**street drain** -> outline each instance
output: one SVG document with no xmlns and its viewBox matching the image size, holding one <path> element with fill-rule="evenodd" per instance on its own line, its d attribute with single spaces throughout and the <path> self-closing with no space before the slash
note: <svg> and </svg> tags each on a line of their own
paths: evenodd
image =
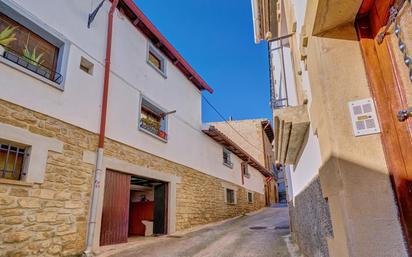
<svg viewBox="0 0 412 257">
<path fill-rule="evenodd" d="M 291 228 L 288 226 L 276 226 L 275 229 L 276 230 L 289 229 Z"/>
<path fill-rule="evenodd" d="M 260 230 L 265 229 L 268 227 L 260 226 L 256 226 L 252 227 L 249 227 L 250 229 L 255 230 Z"/>
</svg>

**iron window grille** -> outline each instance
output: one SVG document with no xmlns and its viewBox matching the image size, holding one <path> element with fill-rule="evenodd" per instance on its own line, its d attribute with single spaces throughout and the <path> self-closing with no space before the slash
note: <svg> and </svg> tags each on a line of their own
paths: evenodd
<svg viewBox="0 0 412 257">
<path fill-rule="evenodd" d="M 12 144 L 0 143 L 0 170 L 1 178 L 17 180 L 20 180 L 22 173 L 24 161 L 26 150 L 24 147 L 20 147 Z"/>
<path fill-rule="evenodd" d="M 5 50 L 2 57 L 38 75 L 54 82 L 60 85 L 61 84 L 63 80 L 63 76 L 59 73 L 53 70 L 51 70 L 47 68 L 39 63 L 37 63 L 34 61 L 25 57 L 21 56 L 14 51 L 10 48 L 9 48 L 2 46 Z"/>
<path fill-rule="evenodd" d="M 231 160 L 231 153 L 227 148 L 223 148 L 223 164 L 231 168 L 233 168 L 233 164 Z"/>
<path fill-rule="evenodd" d="M 230 204 L 235 204 L 235 191 L 231 189 L 226 189 L 226 202 Z"/>
</svg>

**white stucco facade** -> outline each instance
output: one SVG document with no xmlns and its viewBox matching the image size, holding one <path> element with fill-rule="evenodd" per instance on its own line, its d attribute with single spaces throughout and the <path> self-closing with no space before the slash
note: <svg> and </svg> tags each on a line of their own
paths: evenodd
<svg viewBox="0 0 412 257">
<path fill-rule="evenodd" d="M 282 44 L 284 45 L 283 52 L 284 60 L 282 64 L 282 53 L 280 47 L 280 41 L 270 43 L 271 51 L 273 76 L 275 87 L 274 93 L 279 99 L 287 98 L 289 106 L 295 106 L 299 104 L 298 93 L 298 83 L 307 102 L 308 111 L 311 108 L 312 100 L 310 89 L 310 85 L 307 71 L 303 62 L 295 62 L 298 68 L 294 67 L 293 58 L 297 58 L 292 55 L 291 47 L 301 45 L 300 38 L 295 35 L 300 35 L 304 21 L 306 6 L 306 0 L 294 0 L 291 7 L 294 8 L 293 17 L 284 18 L 280 24 L 282 35 L 278 36 L 288 35 L 294 33 L 290 30 L 291 24 L 286 24 L 287 21 L 296 21 L 296 31 L 292 37 L 283 40 Z M 295 196 L 302 192 L 319 173 L 319 169 L 321 165 L 321 158 L 319 142 L 316 134 L 311 125 L 308 132 L 306 143 L 302 146 L 304 147 L 296 165 L 291 165 L 285 169 L 288 187 L 288 194 L 289 200 L 293 200 Z M 300 76 L 295 76 L 296 72 L 300 72 Z M 282 7 L 282 13 L 285 13 L 284 7 Z M 283 64 L 285 74 L 283 76 Z M 281 5 L 285 4 L 281 0 Z M 296 77 L 299 81 L 295 81 Z M 281 103 L 285 104 L 285 100 Z"/>
<path fill-rule="evenodd" d="M 147 63 L 147 53 L 150 42 L 120 11 L 114 13 L 113 40 L 106 137 L 160 157 L 192 168 L 227 181 L 242 185 L 240 173 L 242 161 L 233 154 L 232 160 L 235 166 L 231 170 L 222 164 L 222 147 L 202 132 L 201 107 L 201 92 L 182 73 L 178 68 L 166 58 L 166 78 Z M 104 67 L 108 18 L 110 2 L 106 1 L 94 21 L 90 29 L 87 28 L 87 16 L 96 6 L 96 1 L 88 0 L 55 1 L 51 0 L 28 1 L 21 0 L 1 0 L 0 2 L 14 9 L 63 42 L 65 42 L 66 54 L 63 58 L 63 66 L 60 72 L 64 75 L 63 90 L 56 88 L 40 79 L 33 77 L 29 72 L 0 62 L 0 98 L 96 133 L 99 131 L 104 72 Z M 177 112 L 168 116 L 168 141 L 164 142 L 138 129 L 140 102 L 142 94 L 163 109 Z M 251 178 L 245 180 L 244 188 L 264 194 L 264 176 L 250 166 Z M 82 57 L 93 63 L 93 75 L 88 74 L 78 68 Z"/>
</svg>

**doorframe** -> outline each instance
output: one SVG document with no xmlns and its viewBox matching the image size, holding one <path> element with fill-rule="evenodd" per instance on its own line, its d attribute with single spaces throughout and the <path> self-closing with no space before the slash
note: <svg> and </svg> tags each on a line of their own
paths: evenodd
<svg viewBox="0 0 412 257">
<path fill-rule="evenodd" d="M 167 183 L 167 211 L 165 214 L 167 217 L 167 235 L 176 232 L 176 194 L 177 184 L 181 184 L 181 177 L 149 168 L 133 164 L 110 157 L 104 157 L 102 168 L 102 176 L 100 184 L 100 192 L 97 205 L 97 214 L 93 242 L 93 251 L 100 249 L 100 235 L 102 216 L 104 193 L 104 189 L 106 174 L 106 170 L 111 170 L 132 175 L 133 176 L 137 176 L 149 178 L 161 181 Z M 83 161 L 90 164 L 95 164 L 96 157 L 96 153 L 88 151 L 83 153 Z"/>
</svg>

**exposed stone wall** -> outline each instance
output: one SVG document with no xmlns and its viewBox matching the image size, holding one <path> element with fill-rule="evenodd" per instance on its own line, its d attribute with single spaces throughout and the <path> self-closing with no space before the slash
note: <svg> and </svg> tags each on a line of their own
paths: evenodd
<svg viewBox="0 0 412 257">
<path fill-rule="evenodd" d="M 308 187 L 295 197 L 295 202 L 290 205 L 290 216 L 292 233 L 302 252 L 309 257 L 328 257 L 329 255 L 327 239 L 333 236 L 332 227 L 328 204 L 323 197 L 321 187 L 320 180 L 317 176 L 308 186 Z"/>
<path fill-rule="evenodd" d="M 49 152 L 47 163 L 44 184 L 34 184 L 0 180 L 0 256 L 10 257 L 21 256 L 76 256 L 84 250 L 87 225 L 87 221 L 94 166 L 83 162 L 83 151 L 95 151 L 97 147 L 97 135 L 55 119 L 0 100 L 0 122 L 28 130 L 33 133 L 58 139 L 63 143 L 63 153 Z M 265 207 L 264 195 L 254 192 L 254 204 L 248 204 L 246 189 L 227 182 L 225 183 L 237 188 L 237 205 L 231 205 L 224 203 L 224 188 L 221 180 L 192 169 L 152 155 L 111 140 L 106 140 L 106 146 L 105 155 L 163 172 L 174 174 L 182 178 L 182 183 L 177 185 L 176 228 L 180 230 L 201 224 L 217 221 L 236 216 Z"/>
<path fill-rule="evenodd" d="M 16 182 L 15 184 L 5 184 L 0 182 L 0 256 L 10 257 L 15 256 L 68 256 L 78 254 L 83 250 L 86 233 L 86 227 L 92 180 L 93 166 L 82 162 L 82 154 L 84 150 L 95 151 L 97 144 L 97 138 L 94 134 L 46 116 L 0 100 L 0 122 L 25 129 L 33 133 L 57 139 L 64 143 L 62 153 L 49 152 L 47 163 L 44 184 L 28 184 Z"/>
</svg>

